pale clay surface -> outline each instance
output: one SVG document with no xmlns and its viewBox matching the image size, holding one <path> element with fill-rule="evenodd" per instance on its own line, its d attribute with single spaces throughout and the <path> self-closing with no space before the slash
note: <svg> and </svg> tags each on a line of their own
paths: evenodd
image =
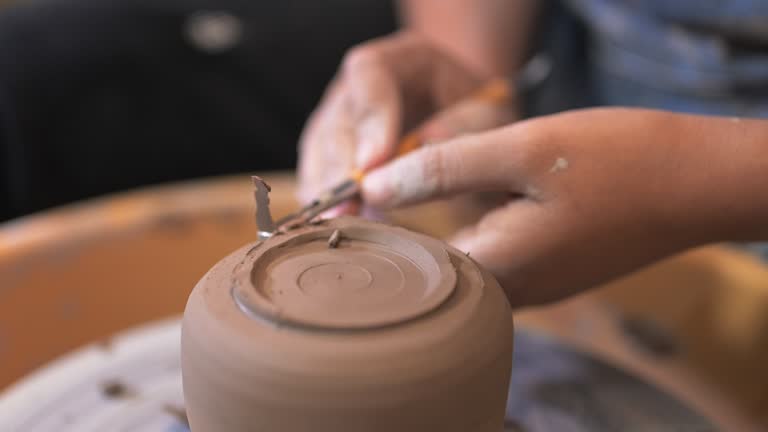
<svg viewBox="0 0 768 432">
<path fill-rule="evenodd" d="M 195 432 L 217 431 L 234 432 L 259 430 L 289 432 L 386 431 L 497 432 L 502 431 L 512 355 L 513 326 L 510 308 L 497 282 L 462 253 L 434 239 L 410 231 L 353 218 L 341 218 L 315 226 L 309 226 L 239 249 L 211 269 L 195 288 L 188 301 L 182 328 L 182 365 L 185 397 L 191 426 Z M 336 228 L 342 233 L 338 248 L 328 248 L 328 238 Z"/>
</svg>

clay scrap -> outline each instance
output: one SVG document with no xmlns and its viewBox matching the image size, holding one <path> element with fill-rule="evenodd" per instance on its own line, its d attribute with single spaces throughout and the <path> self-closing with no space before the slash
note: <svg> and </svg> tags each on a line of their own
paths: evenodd
<svg viewBox="0 0 768 432">
<path fill-rule="evenodd" d="M 341 231 L 337 229 L 333 231 L 333 232 L 329 238 L 328 243 L 328 247 L 332 249 L 336 248 L 339 244 L 341 240 Z"/>
<path fill-rule="evenodd" d="M 271 188 L 263 179 L 257 176 L 252 176 L 252 180 L 254 187 L 254 197 L 256 205 L 256 212 L 255 216 L 259 237 L 269 237 L 276 229 L 270 210 L 269 205 L 270 204 L 269 195 Z"/>
</svg>

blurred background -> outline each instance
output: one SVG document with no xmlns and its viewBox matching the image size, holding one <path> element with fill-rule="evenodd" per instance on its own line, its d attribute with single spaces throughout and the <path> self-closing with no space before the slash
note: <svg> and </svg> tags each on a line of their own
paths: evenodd
<svg viewBox="0 0 768 432">
<path fill-rule="evenodd" d="M 353 45 L 395 30 L 395 5 L 389 0 L 259 1 L 234 0 L 0 0 L 0 221 L 70 201 L 152 183 L 237 172 L 293 168 L 296 161 L 296 144 L 304 122 L 318 101 L 345 51 Z"/>
</svg>

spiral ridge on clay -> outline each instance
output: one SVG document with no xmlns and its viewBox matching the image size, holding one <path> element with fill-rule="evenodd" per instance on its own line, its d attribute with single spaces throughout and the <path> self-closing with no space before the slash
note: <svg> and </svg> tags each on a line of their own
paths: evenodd
<svg viewBox="0 0 768 432">
<path fill-rule="evenodd" d="M 318 226 L 293 235 L 276 236 L 265 241 L 264 245 L 251 250 L 237 268 L 233 277 L 233 295 L 240 306 L 255 315 L 279 323 L 323 328 L 358 329 L 390 325 L 416 318 L 438 308 L 453 292 L 456 282 L 456 274 L 447 253 L 440 242 L 413 238 L 412 232 L 373 225 L 363 227 L 350 225 L 333 228 Z"/>
</svg>

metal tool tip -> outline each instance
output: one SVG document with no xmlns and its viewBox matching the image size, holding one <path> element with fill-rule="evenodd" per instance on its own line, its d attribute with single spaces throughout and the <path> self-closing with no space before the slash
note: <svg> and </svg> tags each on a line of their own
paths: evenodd
<svg viewBox="0 0 768 432">
<path fill-rule="evenodd" d="M 257 188 L 261 185 L 265 187 L 268 192 L 271 192 L 271 186 L 265 181 L 260 177 L 252 174 L 251 178 L 254 186 Z"/>
</svg>

